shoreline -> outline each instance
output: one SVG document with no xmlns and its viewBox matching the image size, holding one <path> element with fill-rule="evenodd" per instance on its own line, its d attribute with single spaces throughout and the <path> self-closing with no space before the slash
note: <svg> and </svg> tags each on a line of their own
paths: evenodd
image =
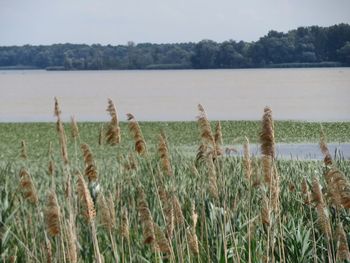
<svg viewBox="0 0 350 263">
<path fill-rule="evenodd" d="M 289 63 L 273 64 L 264 66 L 256 67 L 245 67 L 223 68 L 199 68 L 187 67 L 181 68 L 177 67 L 169 68 L 156 67 L 148 68 L 112 68 L 90 69 L 66 69 L 60 66 L 56 67 L 48 68 L 39 68 L 32 66 L 8 66 L 0 67 L 0 71 L 12 71 L 35 70 L 39 70 L 51 72 L 64 72 L 87 71 L 174 71 L 179 71 L 192 70 L 196 71 L 209 70 L 230 70 L 265 69 L 294 69 L 323 68 L 349 68 L 350 66 L 345 64 L 331 62 L 326 60 L 325 62 L 313 63 Z"/>
</svg>

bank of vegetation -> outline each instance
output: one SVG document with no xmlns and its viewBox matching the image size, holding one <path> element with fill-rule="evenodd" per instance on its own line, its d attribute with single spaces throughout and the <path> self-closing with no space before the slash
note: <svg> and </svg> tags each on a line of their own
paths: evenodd
<svg viewBox="0 0 350 263">
<path fill-rule="evenodd" d="M 327 67 L 350 66 L 350 24 L 338 24 L 330 27 L 313 26 L 309 27 L 300 27 L 287 33 L 272 31 L 255 42 L 250 42 L 230 40 L 220 43 L 210 40 L 203 40 L 197 43 L 185 43 L 163 44 L 142 43 L 138 44 L 130 42 L 125 45 L 114 46 L 110 45 L 104 46 L 97 44 L 92 45 L 78 44 L 56 44 L 45 46 L 41 45 L 37 46 L 26 45 L 22 46 L 7 46 L 0 47 L 0 69 L 24 69 L 29 68 L 59 70 L 88 70 L 111 69 L 200 69 L 278 67 Z"/>
</svg>

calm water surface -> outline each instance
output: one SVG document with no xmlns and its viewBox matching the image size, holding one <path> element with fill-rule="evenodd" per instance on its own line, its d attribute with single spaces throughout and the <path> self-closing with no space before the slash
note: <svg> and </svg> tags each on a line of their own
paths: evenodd
<svg viewBox="0 0 350 263">
<path fill-rule="evenodd" d="M 331 68 L 329 69 L 261 69 L 227 70 L 180 70 L 158 71 L 74 71 L 66 72 L 30 71 L 0 71 L 0 121 L 53 121 L 53 97 L 57 96 L 60 101 L 64 119 L 68 119 L 70 115 L 75 115 L 78 121 L 88 121 L 107 120 L 108 116 L 106 110 L 107 98 L 111 98 L 115 101 L 121 120 L 125 120 L 125 114 L 129 112 L 134 114 L 138 120 L 194 120 L 197 113 L 196 105 L 202 102 L 210 119 L 234 120 L 249 119 L 260 119 L 265 105 L 271 106 L 274 112 L 275 119 L 285 119 L 319 121 L 329 121 L 350 120 L 350 68 Z"/>
</svg>

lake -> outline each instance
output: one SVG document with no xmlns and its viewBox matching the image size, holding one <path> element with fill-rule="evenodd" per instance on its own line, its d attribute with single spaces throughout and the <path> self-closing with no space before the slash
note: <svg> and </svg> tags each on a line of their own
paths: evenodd
<svg viewBox="0 0 350 263">
<path fill-rule="evenodd" d="M 206 109 L 209 119 L 232 120 L 254 120 L 261 119 L 264 106 L 268 105 L 272 107 L 275 119 L 284 120 L 331 121 L 350 120 L 350 68 L 316 68 L 311 69 L 249 69 L 215 70 L 117 71 L 50 71 L 38 70 L 16 71 L 0 71 L 0 122 L 54 121 L 53 113 L 54 95 L 60 100 L 64 120 L 68 120 L 71 115 L 75 115 L 78 121 L 103 121 L 109 119 L 106 109 L 107 105 L 107 98 L 112 98 L 116 104 L 121 120 L 126 120 L 125 114 L 129 112 L 134 114 L 137 119 L 154 121 L 195 120 L 197 113 L 197 104 L 201 103 Z"/>
</svg>

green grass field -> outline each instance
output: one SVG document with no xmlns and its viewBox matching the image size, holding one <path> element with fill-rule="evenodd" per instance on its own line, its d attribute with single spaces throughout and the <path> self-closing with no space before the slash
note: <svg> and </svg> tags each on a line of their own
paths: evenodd
<svg viewBox="0 0 350 263">
<path fill-rule="evenodd" d="M 0 157 L 4 159 L 15 159 L 19 153 L 19 148 L 21 140 L 25 140 L 28 146 L 29 155 L 35 159 L 41 158 L 47 156 L 47 151 L 50 140 L 56 147 L 58 143 L 56 136 L 55 123 L 0 123 L 0 138 L 2 138 L 0 146 Z M 318 143 L 320 136 L 321 124 L 327 137 L 328 142 L 350 142 L 350 122 L 336 122 L 328 123 L 280 121 L 275 121 L 275 137 L 276 142 L 309 142 Z M 174 147 L 181 146 L 198 146 L 200 139 L 198 128 L 196 122 L 139 122 L 147 144 L 152 148 L 157 142 L 157 138 L 160 132 L 164 131 L 167 136 L 169 144 Z M 254 143 L 258 142 L 260 127 L 261 125 L 259 121 L 221 121 L 224 144 L 230 145 L 235 144 L 242 144 L 245 136 L 249 138 L 250 142 Z M 80 142 L 87 142 L 93 150 L 98 152 L 97 157 L 106 153 L 108 149 L 104 149 L 99 152 L 98 141 L 99 134 L 102 123 L 79 123 L 80 135 Z M 132 141 L 128 131 L 127 123 L 121 123 L 122 143 L 118 145 L 119 153 L 125 153 L 133 148 Z M 67 135 L 70 135 L 70 124 L 66 122 L 65 126 Z M 72 143 L 70 143 L 70 136 L 68 136 L 68 145 L 72 148 Z M 211 122 L 214 129 L 215 122 Z"/>
<path fill-rule="evenodd" d="M 346 234 L 350 229 L 350 215 L 345 204 L 338 205 L 333 185 L 324 179 L 330 169 L 337 169 L 343 173 L 344 185 L 338 192 L 347 193 L 350 161 L 334 160 L 330 167 L 319 161 L 274 161 L 275 172 L 270 172 L 279 178 L 274 186 L 264 183 L 264 162 L 257 157 L 251 158 L 251 173 L 248 179 L 244 158 L 220 156 L 212 162 L 205 159 L 196 165 L 195 158 L 181 151 L 181 146 L 199 146 L 201 141 L 200 131 L 196 122 L 141 122 L 140 126 L 147 145 L 147 154 L 142 156 L 135 153 L 134 144 L 126 123 L 121 123 L 121 144 L 114 146 L 97 144 L 101 123 L 78 123 L 80 136 L 76 141 L 71 137 L 70 124 L 64 124 L 67 140 L 69 164 L 63 165 L 55 123 L 0 124 L 0 257 L 5 262 L 87 262 L 96 262 L 96 245 L 105 262 L 266 262 L 334 262 L 349 257 L 337 230 L 341 222 Z M 83 215 L 84 207 L 77 188 L 78 172 L 83 174 L 86 167 L 80 147 L 80 143 L 87 143 L 91 149 L 100 187 L 99 195 L 95 195 L 96 185 L 90 182 L 89 187 L 96 211 L 96 217 L 89 222 Z M 320 123 L 277 121 L 274 126 L 276 142 L 320 142 Z M 251 142 L 258 143 L 261 121 L 222 121 L 223 144 L 242 144 L 246 135 Z M 350 142 L 350 122 L 338 123 L 321 123 L 328 142 Z M 56 192 L 60 213 L 58 223 L 59 233 L 53 236 L 49 234 L 46 215 L 48 208 L 47 198 L 50 190 Z M 170 160 L 173 176 L 168 176 L 163 169 L 158 147 L 160 131 L 166 133 Z M 38 195 L 38 202 L 31 203 L 21 182 L 20 172 L 23 167 L 28 172 Z M 318 202 L 305 203 L 306 194 L 304 180 L 308 187 L 307 194 L 313 187 L 315 197 L 315 178 L 323 188 L 324 207 Z M 65 196 L 66 182 L 71 175 L 72 201 Z M 153 228 L 155 240 L 145 243 L 146 228 Z M 28 159 L 20 158 L 22 140 L 26 140 Z M 74 217 L 75 241 L 71 242 L 70 216 Z M 50 159 L 55 163 L 54 175 L 49 175 L 48 168 Z M 273 208 L 273 196 L 277 196 L 277 208 Z M 50 140 L 53 148 L 52 157 L 48 153 Z M 325 218 L 319 207 L 328 214 Z M 216 122 L 211 122 L 213 131 Z M 268 208 L 263 204 L 267 199 Z"/>
</svg>

